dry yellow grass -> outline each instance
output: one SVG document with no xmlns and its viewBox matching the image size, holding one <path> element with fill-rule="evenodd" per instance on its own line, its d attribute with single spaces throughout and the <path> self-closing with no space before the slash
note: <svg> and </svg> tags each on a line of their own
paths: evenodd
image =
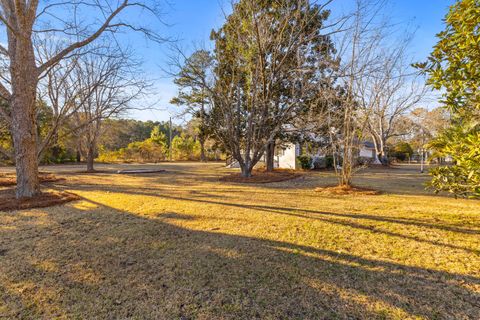
<svg viewBox="0 0 480 320">
<path fill-rule="evenodd" d="M 300 179 L 272 184 L 250 185 L 219 182 L 219 177 L 230 172 L 218 164 L 161 164 L 168 172 L 155 175 L 84 174 L 71 176 L 56 187 L 79 194 L 85 200 L 53 208 L 0 213 L 0 318 L 45 319 L 338 319 L 480 319 L 480 202 L 429 195 L 421 184 L 426 178 L 407 168 L 387 170 L 378 169 L 362 172 L 356 180 L 357 185 L 381 190 L 383 195 L 331 195 L 314 192 L 315 187 L 331 185 L 335 180 L 330 173 L 311 173 Z M 79 169 L 72 167 L 45 168 L 68 178 L 67 172 Z"/>
</svg>

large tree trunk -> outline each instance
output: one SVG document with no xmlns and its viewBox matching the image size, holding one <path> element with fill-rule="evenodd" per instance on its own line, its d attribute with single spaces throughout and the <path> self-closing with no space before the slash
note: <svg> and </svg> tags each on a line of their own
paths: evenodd
<svg viewBox="0 0 480 320">
<path fill-rule="evenodd" d="M 239 161 L 239 159 L 236 160 L 238 161 L 241 171 L 241 176 L 244 177 L 251 177 L 252 175 L 253 166 L 254 166 L 251 158 L 247 155 L 243 161 Z"/>
<path fill-rule="evenodd" d="M 380 158 L 381 154 L 379 150 L 379 145 L 375 136 L 372 135 L 372 139 L 374 144 L 375 151 L 374 160 L 373 164 L 381 164 Z"/>
<path fill-rule="evenodd" d="M 36 118 L 36 104 L 37 73 L 33 48 L 30 35 L 18 35 L 14 36 L 9 33 L 9 50 L 11 54 L 10 68 L 12 93 L 11 101 L 12 111 L 12 124 L 11 128 L 15 152 L 15 157 L 17 180 L 17 185 L 16 194 L 17 198 L 33 197 L 40 192 L 38 173 Z"/>
<path fill-rule="evenodd" d="M 87 172 L 93 172 L 95 171 L 94 166 L 95 150 L 95 146 L 94 144 L 90 144 L 87 151 Z"/>
<path fill-rule="evenodd" d="M 240 165 L 241 171 L 241 176 L 244 177 L 251 177 L 252 175 L 252 167 L 245 164 L 244 165 Z"/>
<path fill-rule="evenodd" d="M 269 172 L 273 172 L 274 170 L 274 165 L 275 147 L 275 142 L 273 141 L 267 145 L 266 152 L 266 171 Z"/>
</svg>

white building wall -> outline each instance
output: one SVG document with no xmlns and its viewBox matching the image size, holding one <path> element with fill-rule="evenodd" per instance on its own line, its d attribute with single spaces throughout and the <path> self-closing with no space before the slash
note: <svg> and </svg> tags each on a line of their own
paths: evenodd
<svg viewBox="0 0 480 320">
<path fill-rule="evenodd" d="M 300 154 L 300 149 L 298 144 L 289 143 L 285 147 L 278 151 L 278 157 L 277 155 L 278 163 L 278 168 L 289 169 L 298 169 L 297 166 L 297 158 Z"/>
<path fill-rule="evenodd" d="M 359 157 L 370 158 L 374 158 L 374 150 L 370 148 L 365 148 L 367 147 L 363 146 L 360 149 Z"/>
</svg>

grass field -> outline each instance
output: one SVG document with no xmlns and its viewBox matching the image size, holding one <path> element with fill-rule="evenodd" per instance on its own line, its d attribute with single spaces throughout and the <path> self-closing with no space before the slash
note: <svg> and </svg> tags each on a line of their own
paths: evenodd
<svg viewBox="0 0 480 320">
<path fill-rule="evenodd" d="M 315 187 L 334 184 L 332 173 L 309 173 L 300 179 L 272 184 L 246 185 L 218 181 L 220 177 L 230 172 L 218 164 L 160 164 L 168 172 L 152 175 L 68 174 L 81 169 L 71 166 L 42 168 L 68 178 L 54 187 L 76 193 L 84 199 L 64 206 L 15 212 L 0 212 L 0 318 L 43 319 L 480 319 L 480 202 L 430 195 L 421 184 L 428 178 L 408 166 L 391 169 L 371 169 L 360 173 L 355 182 L 360 186 L 381 189 L 382 195 L 337 196 L 313 192 Z M 119 169 L 127 166 L 105 166 L 100 169 Z"/>
</svg>

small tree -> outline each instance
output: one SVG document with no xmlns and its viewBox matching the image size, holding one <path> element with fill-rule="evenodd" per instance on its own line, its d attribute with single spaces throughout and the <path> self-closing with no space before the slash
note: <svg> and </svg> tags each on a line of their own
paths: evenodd
<svg viewBox="0 0 480 320">
<path fill-rule="evenodd" d="M 180 70 L 176 75 L 174 82 L 179 87 L 179 92 L 177 96 L 171 100 L 172 104 L 185 107 L 185 113 L 190 115 L 198 120 L 198 140 L 200 144 L 200 158 L 203 162 L 207 161 L 205 150 L 205 143 L 209 135 L 208 119 L 207 118 L 210 111 L 210 101 L 207 94 L 207 88 L 209 75 L 212 71 L 213 63 L 213 58 L 209 52 L 205 50 L 197 50 L 190 57 L 186 58 L 183 64 L 177 63 Z"/>
<path fill-rule="evenodd" d="M 132 108 L 131 102 L 143 95 L 148 87 L 148 82 L 142 78 L 138 65 L 129 55 L 118 50 L 114 51 L 109 47 L 101 55 L 96 53 L 84 55 L 79 59 L 75 74 L 81 88 L 80 92 L 84 94 L 77 97 L 81 106 L 75 113 L 75 121 L 79 126 L 75 133 L 79 141 L 87 161 L 87 171 L 94 172 L 94 160 L 97 153 L 97 144 L 102 128 L 102 122 L 106 119 L 120 115 Z"/>
<path fill-rule="evenodd" d="M 404 160 L 410 159 L 413 154 L 413 149 L 408 142 L 401 142 L 397 144 L 396 144 L 393 149 L 393 156 L 397 159 L 401 161 L 406 161 Z"/>
<path fill-rule="evenodd" d="M 172 142 L 172 155 L 175 160 L 192 160 L 194 157 L 195 142 L 192 137 L 188 136 L 183 132 L 180 136 L 175 136 Z"/>
</svg>

